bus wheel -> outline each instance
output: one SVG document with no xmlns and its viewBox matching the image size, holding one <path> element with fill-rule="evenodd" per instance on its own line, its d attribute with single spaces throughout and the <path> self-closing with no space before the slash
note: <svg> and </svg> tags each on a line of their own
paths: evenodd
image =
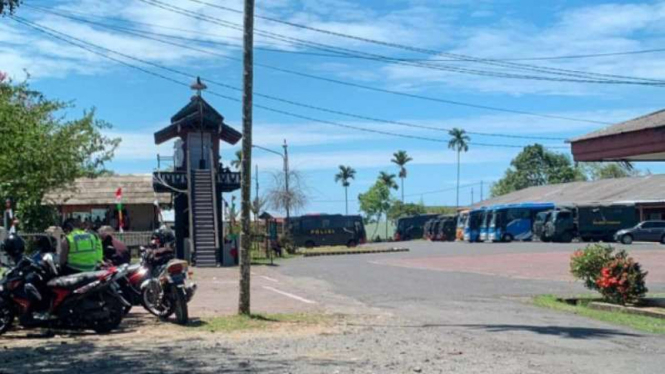
<svg viewBox="0 0 665 374">
<path fill-rule="evenodd" d="M 305 247 L 309 249 L 313 248 L 315 247 L 315 243 L 312 241 L 308 241 L 305 243 Z"/>
<path fill-rule="evenodd" d="M 505 242 L 509 243 L 513 241 L 514 238 L 513 237 L 511 234 L 505 234 L 502 241 Z"/>
<path fill-rule="evenodd" d="M 356 241 L 354 240 L 349 240 L 347 244 L 347 247 L 352 248 L 356 247 L 357 245 Z"/>
</svg>

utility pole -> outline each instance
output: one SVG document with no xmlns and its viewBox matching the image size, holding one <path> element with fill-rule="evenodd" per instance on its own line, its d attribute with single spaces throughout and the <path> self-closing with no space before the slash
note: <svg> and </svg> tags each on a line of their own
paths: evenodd
<svg viewBox="0 0 665 374">
<path fill-rule="evenodd" d="M 474 203 L 474 190 L 475 189 L 471 188 L 471 205 L 475 204 Z"/>
<path fill-rule="evenodd" d="M 259 199 L 259 179 L 258 164 L 256 164 L 255 167 L 255 190 L 256 190 L 255 194 L 255 198 L 258 199 Z"/>
<path fill-rule="evenodd" d="M 239 260 L 240 267 L 239 314 L 244 315 L 250 315 L 250 262 L 251 240 L 250 214 L 251 210 L 251 157 L 252 149 L 253 75 L 253 44 L 254 22 L 254 10 L 255 4 L 254 0 L 245 0 L 244 15 L 244 39 L 243 58 L 244 62 L 243 75 L 243 123 L 242 156 L 241 211 L 242 228 L 241 239 L 241 246 Z"/>
<path fill-rule="evenodd" d="M 480 201 L 483 201 L 484 200 L 483 196 L 483 192 L 484 188 L 483 182 L 481 179 L 480 186 Z"/>
<path fill-rule="evenodd" d="M 287 227 L 289 222 L 290 216 L 290 203 L 291 198 L 289 190 L 289 181 L 290 177 L 289 173 L 288 148 L 287 144 L 286 139 L 284 139 L 283 150 L 284 148 L 283 162 L 284 160 L 285 188 L 286 198 L 285 202 L 286 214 L 286 221 L 285 223 Z"/>
</svg>

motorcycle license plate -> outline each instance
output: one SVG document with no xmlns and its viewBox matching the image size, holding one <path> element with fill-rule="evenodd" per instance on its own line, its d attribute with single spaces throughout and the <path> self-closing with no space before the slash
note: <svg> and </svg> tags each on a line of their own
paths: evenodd
<svg viewBox="0 0 665 374">
<path fill-rule="evenodd" d="M 185 275 L 183 274 L 174 274 L 176 275 L 172 275 L 171 278 L 172 282 L 177 284 L 184 283 L 185 279 Z"/>
</svg>

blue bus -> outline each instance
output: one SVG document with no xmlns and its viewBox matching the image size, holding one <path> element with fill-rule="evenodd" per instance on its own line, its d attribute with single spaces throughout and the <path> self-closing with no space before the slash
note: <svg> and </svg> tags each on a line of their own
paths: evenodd
<svg viewBox="0 0 665 374">
<path fill-rule="evenodd" d="M 484 242 L 489 241 L 489 233 L 494 211 L 494 207 L 490 207 L 485 209 L 482 215 L 481 220 L 479 232 L 479 240 L 477 241 Z"/>
<path fill-rule="evenodd" d="M 468 242 L 479 242 L 480 238 L 480 229 L 482 224 L 482 220 L 486 209 L 484 207 L 479 209 L 471 210 L 468 215 L 465 225 L 464 230 L 464 240 Z"/>
<path fill-rule="evenodd" d="M 514 240 L 528 241 L 533 239 L 533 234 L 532 229 L 535 218 L 538 213 L 553 209 L 556 206 L 552 203 L 522 203 L 520 204 L 512 204 L 493 207 L 493 212 L 491 221 L 488 230 L 488 240 L 495 242 L 510 242 Z"/>
</svg>

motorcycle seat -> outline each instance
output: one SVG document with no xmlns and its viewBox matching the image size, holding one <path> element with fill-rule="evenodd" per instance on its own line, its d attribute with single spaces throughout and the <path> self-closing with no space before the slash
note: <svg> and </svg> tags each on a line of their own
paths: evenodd
<svg viewBox="0 0 665 374">
<path fill-rule="evenodd" d="M 99 271 L 97 272 L 87 272 L 66 276 L 55 278 L 51 280 L 47 283 L 48 286 L 53 287 L 67 288 L 68 289 L 75 288 L 97 280 L 108 272 L 104 271 Z"/>
<path fill-rule="evenodd" d="M 128 265 L 127 271 L 128 269 L 128 273 L 133 273 L 139 270 L 142 266 L 141 264 L 134 264 L 129 266 Z"/>
</svg>

